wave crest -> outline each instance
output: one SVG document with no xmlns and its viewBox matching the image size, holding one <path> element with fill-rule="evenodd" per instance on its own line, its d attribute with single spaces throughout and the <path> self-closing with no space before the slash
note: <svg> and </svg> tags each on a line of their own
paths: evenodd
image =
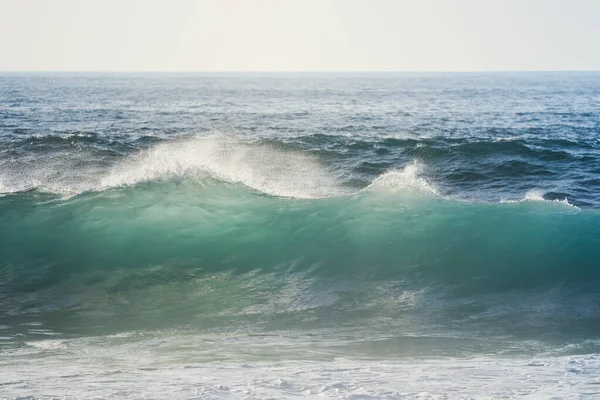
<svg viewBox="0 0 600 400">
<path fill-rule="evenodd" d="M 527 191 L 523 198 L 515 200 L 504 199 L 499 202 L 504 203 L 510 203 L 533 202 L 543 202 L 564 204 L 564 205 L 575 208 L 579 208 L 578 207 L 570 203 L 566 197 L 563 199 L 555 199 L 549 200 L 544 197 L 546 193 L 541 190 L 537 189 Z"/>
<path fill-rule="evenodd" d="M 273 196 L 296 198 L 321 198 L 349 194 L 338 183 L 334 175 L 314 157 L 306 153 L 284 148 L 272 143 L 244 140 L 237 137 L 216 135 L 207 137 L 196 137 L 159 143 L 147 149 L 126 157 L 115 164 L 106 165 L 107 160 L 83 150 L 75 152 L 61 152 L 39 155 L 33 160 L 23 160 L 0 172 L 0 193 L 6 194 L 35 190 L 67 197 L 91 191 L 99 191 L 151 181 L 194 179 L 201 182 L 212 179 L 243 185 L 250 188 Z"/>
<path fill-rule="evenodd" d="M 243 185 L 267 194 L 282 197 L 305 198 L 322 198 L 341 194 L 341 189 L 332 175 L 315 159 L 306 154 L 278 148 L 270 144 L 246 142 L 234 137 L 224 137 L 197 138 L 160 144 L 126 159 L 113 168 L 110 173 L 102 178 L 99 185 L 101 189 L 129 185 L 133 185 L 142 182 L 185 177 L 210 178 Z"/>
</svg>

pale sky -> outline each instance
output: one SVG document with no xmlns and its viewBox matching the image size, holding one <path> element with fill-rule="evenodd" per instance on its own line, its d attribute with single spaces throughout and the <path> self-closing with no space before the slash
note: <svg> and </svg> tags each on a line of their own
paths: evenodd
<svg viewBox="0 0 600 400">
<path fill-rule="evenodd" d="M 361 71 L 450 71 L 600 70 L 600 0 L 167 0 L 0 0 L 0 70 L 9 71 Z"/>
</svg>

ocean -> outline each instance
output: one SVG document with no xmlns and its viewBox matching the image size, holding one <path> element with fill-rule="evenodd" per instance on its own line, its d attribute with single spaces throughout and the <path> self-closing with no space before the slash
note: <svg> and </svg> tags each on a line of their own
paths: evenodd
<svg viewBox="0 0 600 400">
<path fill-rule="evenodd" d="M 325 398 L 347 399 L 446 398 L 600 398 L 600 73 L 4 73 L 0 74 L 0 397 L 10 399 L 209 399 Z"/>
</svg>

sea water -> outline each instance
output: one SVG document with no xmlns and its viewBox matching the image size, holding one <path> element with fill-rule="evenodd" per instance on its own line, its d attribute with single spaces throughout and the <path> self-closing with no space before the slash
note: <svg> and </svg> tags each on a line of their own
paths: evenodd
<svg viewBox="0 0 600 400">
<path fill-rule="evenodd" d="M 299 396 L 354 399 L 523 397 L 542 398 L 600 397 L 600 73 L 408 74 L 47 74 L 5 73 L 0 76 L 0 398 L 295 398 Z"/>
</svg>

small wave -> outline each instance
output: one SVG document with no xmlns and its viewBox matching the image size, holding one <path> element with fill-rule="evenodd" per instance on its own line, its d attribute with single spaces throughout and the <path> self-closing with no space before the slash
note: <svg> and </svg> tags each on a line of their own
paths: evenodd
<svg viewBox="0 0 600 400">
<path fill-rule="evenodd" d="M 425 167 L 421 162 L 413 161 L 400 170 L 392 170 L 384 173 L 375 179 L 368 187 L 363 190 L 367 191 L 388 192 L 394 193 L 410 191 L 433 194 L 439 196 L 440 194 L 434 185 L 425 177 L 423 172 Z"/>
<path fill-rule="evenodd" d="M 556 203 L 563 204 L 569 207 L 578 208 L 578 207 L 570 203 L 566 197 L 563 199 L 546 199 L 544 196 L 546 193 L 538 189 L 534 189 L 527 192 L 523 198 L 519 199 L 502 199 L 499 203 L 510 203 L 533 202 L 539 202 Z"/>
</svg>

